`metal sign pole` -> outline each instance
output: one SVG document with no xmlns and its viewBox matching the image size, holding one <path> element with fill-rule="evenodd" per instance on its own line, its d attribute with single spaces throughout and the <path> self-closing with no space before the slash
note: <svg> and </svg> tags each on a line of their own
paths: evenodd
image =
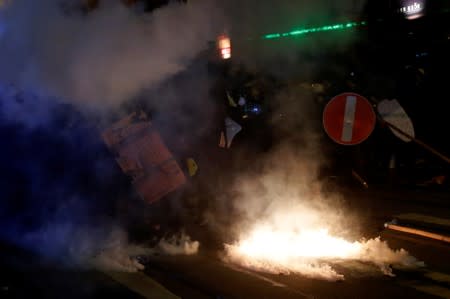
<svg viewBox="0 0 450 299">
<path fill-rule="evenodd" d="M 405 132 L 393 124 L 383 119 L 379 112 L 375 109 L 374 110 L 377 116 L 378 121 L 382 124 L 386 125 L 393 130 L 402 135 L 408 138 L 412 141 L 421 146 L 425 149 L 427 150 L 441 159 L 450 164 L 450 158 L 425 143 L 424 142 Z M 379 104 L 378 103 L 372 99 L 370 97 L 369 100 L 375 108 Z"/>
<path fill-rule="evenodd" d="M 433 154 L 437 156 L 446 162 L 450 164 L 450 158 L 446 156 L 422 141 L 408 134 L 394 125 L 384 120 L 380 117 L 378 117 L 378 119 L 381 123 L 386 125 L 388 126 L 397 132 L 412 140 L 412 141 L 421 146 Z"/>
</svg>

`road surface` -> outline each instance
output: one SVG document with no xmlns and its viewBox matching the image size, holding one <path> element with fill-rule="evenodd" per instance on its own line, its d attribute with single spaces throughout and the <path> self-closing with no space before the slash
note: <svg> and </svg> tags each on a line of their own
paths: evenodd
<svg viewBox="0 0 450 299">
<path fill-rule="evenodd" d="M 68 269 L 8 245 L 2 245 L 0 264 L 0 298 L 191 298 L 195 299 L 210 298 L 327 298 L 450 298 L 450 244 L 400 232 L 382 229 L 382 223 L 394 217 L 414 213 L 419 219 L 441 219 L 441 223 L 437 223 L 443 232 L 450 215 L 446 195 L 435 196 L 426 192 L 419 193 L 377 192 L 366 193 L 362 191 L 346 195 L 362 200 L 349 203 L 366 218 L 362 230 L 369 238 L 379 234 L 393 248 L 404 248 L 414 256 L 426 263 L 426 267 L 412 271 L 394 269 L 395 277 L 383 275 L 377 266 L 357 261 L 349 261 L 342 263 L 336 263 L 332 266 L 346 277 L 344 281 L 335 282 L 309 278 L 295 274 L 279 275 L 257 272 L 222 262 L 216 247 L 204 243 L 197 255 L 179 256 L 153 255 L 141 258 L 147 269 L 137 273 L 117 273 L 75 269 Z"/>
</svg>

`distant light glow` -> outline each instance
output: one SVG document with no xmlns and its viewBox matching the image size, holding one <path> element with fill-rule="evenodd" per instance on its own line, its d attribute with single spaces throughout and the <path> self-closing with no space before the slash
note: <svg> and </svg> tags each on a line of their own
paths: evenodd
<svg viewBox="0 0 450 299">
<path fill-rule="evenodd" d="M 231 42 L 230 38 L 226 35 L 220 35 L 217 40 L 217 46 L 220 52 L 221 58 L 223 59 L 227 59 L 231 58 Z"/>
<path fill-rule="evenodd" d="M 262 39 L 273 39 L 285 37 L 292 37 L 299 36 L 307 34 L 327 31 L 344 30 L 360 26 L 364 26 L 368 23 L 365 20 L 360 22 L 353 22 L 341 23 L 330 25 L 318 27 L 304 28 L 293 30 L 288 32 L 280 33 L 272 33 L 264 35 Z"/>
<path fill-rule="evenodd" d="M 221 49 L 221 55 L 223 59 L 227 59 L 231 58 L 231 49 L 229 48 L 224 48 L 226 49 Z"/>
<path fill-rule="evenodd" d="M 259 104 L 255 103 L 249 103 L 244 109 L 244 111 L 247 113 L 245 114 L 258 115 L 262 112 L 262 108 Z"/>
<path fill-rule="evenodd" d="M 410 1 L 403 1 L 402 5 L 399 10 L 400 13 L 404 14 L 405 18 L 409 19 L 410 20 L 418 18 L 422 16 L 425 4 L 425 1 L 414 1 L 408 0 Z"/>
</svg>

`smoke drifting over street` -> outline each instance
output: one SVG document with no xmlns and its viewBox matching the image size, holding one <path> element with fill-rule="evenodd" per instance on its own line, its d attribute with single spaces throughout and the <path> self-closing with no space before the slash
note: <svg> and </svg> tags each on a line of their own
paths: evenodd
<svg viewBox="0 0 450 299">
<path fill-rule="evenodd" d="M 120 106 L 141 95 L 146 90 L 152 90 L 147 106 L 155 111 L 154 120 L 168 136 L 182 126 L 185 131 L 198 128 L 198 123 L 210 121 L 208 101 L 206 97 L 208 82 L 203 69 L 195 68 L 189 73 L 200 80 L 194 81 L 186 76 L 177 79 L 175 83 L 163 83 L 187 69 L 215 37 L 221 18 L 216 9 L 207 1 L 197 1 L 191 5 L 172 3 L 147 14 L 125 7 L 118 1 L 103 1 L 99 8 L 86 14 L 81 11 L 76 1 L 34 1 L 18 0 L 6 5 L 0 12 L 1 28 L 0 45 L 0 108 L 2 136 L 10 140 L 11 150 L 1 155 L 5 173 L 11 174 L 2 183 L 2 215 L 5 229 L 2 233 L 2 237 L 47 256 L 59 258 L 70 264 L 88 263 L 89 256 L 103 252 L 101 260 L 110 260 L 113 256 L 124 269 L 139 269 L 139 265 L 129 259 L 124 248 L 128 246 L 127 238 L 115 217 L 114 206 L 121 196 L 127 197 L 130 190 L 112 194 L 109 190 L 121 175 L 115 167 L 115 162 L 102 144 L 95 120 L 111 113 L 120 113 Z M 174 252 L 177 247 L 166 241 L 165 246 Z M 196 252 L 198 245 L 189 248 L 189 253 Z M 186 113 L 187 106 L 193 113 Z M 208 127 L 203 125 L 198 132 Z M 179 138 L 174 136 L 168 141 Z"/>
<path fill-rule="evenodd" d="M 235 178 L 233 208 L 238 216 L 231 230 L 237 240 L 225 245 L 224 260 L 259 271 L 275 273 L 296 273 L 315 278 L 330 280 L 343 280 L 345 276 L 332 267 L 338 260 L 356 260 L 377 265 L 383 274 L 393 275 L 390 265 L 414 268 L 425 265 L 402 249 L 394 250 L 378 238 L 364 240 L 360 234 L 360 222 L 355 211 L 351 211 L 345 203 L 349 200 L 325 189 L 319 175 L 321 167 L 327 164 L 324 142 L 321 138 L 322 124 L 321 105 L 312 85 L 305 83 L 324 67 L 320 57 L 327 52 L 351 51 L 352 45 L 358 38 L 352 30 L 344 33 L 322 37 L 299 37 L 293 41 L 264 41 L 272 45 L 255 42 L 248 43 L 249 56 L 243 55 L 242 61 L 251 68 L 270 70 L 273 74 L 294 79 L 272 98 L 272 131 L 278 141 L 270 151 L 258 156 L 255 169 L 246 169 Z M 356 19 L 364 3 L 348 1 L 339 2 L 339 7 L 318 2 L 312 5 L 299 2 L 270 8 L 263 3 L 253 6 L 255 12 L 242 27 L 258 34 L 287 31 L 317 24 L 332 24 L 342 19 L 341 12 L 351 10 Z M 251 21 L 251 17 L 267 20 L 263 24 Z M 341 72 L 341 66 L 337 60 L 335 66 L 329 66 Z M 295 18 L 285 17 L 298 12 L 299 17 Z M 265 29 L 272 26 L 272 31 Z"/>
<path fill-rule="evenodd" d="M 303 146 L 301 150 L 285 149 L 273 152 L 270 158 L 264 160 L 264 165 L 260 174 L 247 177 L 239 177 L 236 181 L 238 194 L 234 204 L 242 220 L 236 222 L 234 233 L 238 236 L 237 241 L 225 245 L 224 260 L 255 270 L 279 274 L 295 273 L 314 278 L 329 280 L 342 280 L 345 276 L 333 268 L 334 264 L 346 260 L 354 260 L 375 264 L 383 274 L 393 276 L 391 266 L 399 266 L 405 268 L 416 268 L 424 266 L 423 262 L 419 261 L 403 249 L 392 250 L 387 243 L 379 239 L 361 240 L 359 233 L 359 222 L 355 212 L 345 208 L 344 199 L 324 191 L 316 172 L 320 163 L 313 153 L 320 150 Z"/>
<path fill-rule="evenodd" d="M 86 256 L 87 260 L 82 261 L 82 265 L 87 265 L 105 271 L 114 271 L 135 272 L 144 269 L 144 265 L 139 261 L 139 256 L 164 255 L 188 255 L 197 254 L 200 245 L 198 241 L 192 241 L 189 236 L 183 234 L 161 239 L 155 247 L 146 247 L 129 244 L 126 239 L 126 234 L 122 231 L 116 231 L 115 236 L 105 243 L 103 250 L 93 257 L 93 255 Z"/>
<path fill-rule="evenodd" d="M 76 103 L 82 108 L 92 106 L 96 108 L 115 107 L 134 96 L 143 89 L 153 87 L 175 74 L 185 69 L 194 57 L 207 47 L 208 40 L 214 39 L 216 32 L 215 24 L 218 17 L 216 9 L 207 1 L 194 1 L 190 6 L 174 3 L 156 10 L 151 14 L 138 13 L 120 4 L 120 1 L 103 1 L 98 9 L 86 14 L 76 9 L 76 1 L 58 1 L 54 0 L 34 1 L 19 0 L 14 2 L 0 13 L 6 29 L 1 38 L 0 57 L 0 79 L 4 82 L 11 83 L 21 89 L 32 89 Z"/>
<path fill-rule="evenodd" d="M 120 113 L 137 98 L 154 113 L 152 119 L 174 152 L 184 150 L 175 143 L 191 144 L 208 134 L 216 121 L 210 90 L 213 84 L 205 68 L 207 43 L 225 30 L 238 40 L 257 37 L 261 34 L 340 20 L 340 11 L 352 10 L 356 14 L 361 8 L 359 1 L 339 1 L 339 6 L 328 1 L 277 1 L 275 9 L 272 1 L 188 1 L 188 5 L 172 3 L 147 14 L 122 6 L 119 1 L 102 1 L 99 8 L 86 14 L 74 8 L 72 1 L 41 0 L 16 0 L 0 12 L 0 94 L 1 136 L 9 140 L 11 147 L 1 158 L 11 176 L 1 188 L 5 199 L 0 213 L 5 229 L 2 236 L 45 255 L 67 259 L 70 264 L 88 265 L 110 270 L 139 271 L 143 266 L 132 256 L 152 253 L 159 250 L 168 254 L 196 254 L 200 244 L 183 234 L 180 239 L 163 240 L 153 249 L 130 246 L 126 233 L 110 210 L 121 195 L 128 196 L 131 191 L 113 192 L 116 182 L 124 178 L 101 142 L 94 119 Z M 320 112 L 310 89 L 293 84 L 274 96 L 270 107 L 275 111 L 269 122 L 278 140 L 273 149 L 263 154 L 255 167 L 240 167 L 242 171 L 234 175 L 234 188 L 222 187 L 233 191 L 210 199 L 213 206 L 210 225 L 222 232 L 231 230 L 237 241 L 227 245 L 226 253 L 231 261 L 262 270 L 279 269 L 327 279 L 342 279 L 328 264 L 318 266 L 294 255 L 279 263 L 273 261 L 270 254 L 259 260 L 248 258 L 256 251 L 242 252 L 240 247 L 256 231 L 263 228 L 293 242 L 302 232 L 318 234 L 326 230 L 337 243 L 358 248 L 347 257 L 372 262 L 383 267 L 390 263 L 416 265 L 421 264 L 403 251 L 394 252 L 378 239 L 354 243 L 336 236 L 347 235 L 346 226 L 357 223 L 352 214 L 342 208 L 341 199 L 335 195 L 323 195 L 318 175 L 319 168 L 326 160 L 320 140 Z M 281 66 L 292 65 L 302 60 L 305 64 L 295 72 L 308 77 L 321 67 L 319 59 L 300 56 L 288 47 L 275 54 L 274 48 L 258 48 L 259 40 L 252 45 L 240 45 L 243 55 L 235 59 L 246 67 L 269 70 L 281 78 L 292 70 Z M 345 50 L 355 36 L 347 32 L 342 39 L 312 40 L 306 49 L 325 51 L 330 48 Z M 217 217 L 229 218 L 230 209 L 222 208 L 233 197 L 231 206 L 238 224 L 230 228 L 214 221 Z M 330 257 L 347 258 L 346 253 L 337 252 Z M 257 244 L 262 247 L 275 240 L 269 239 Z M 233 146 L 237 158 L 241 149 Z M 223 164 L 238 164 L 231 159 Z M 316 242 L 313 236 L 304 242 Z M 274 252 L 277 258 L 286 252 Z"/>
</svg>

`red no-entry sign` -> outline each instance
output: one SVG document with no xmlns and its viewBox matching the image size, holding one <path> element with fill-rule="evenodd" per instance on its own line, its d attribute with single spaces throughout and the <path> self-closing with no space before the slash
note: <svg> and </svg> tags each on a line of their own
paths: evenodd
<svg viewBox="0 0 450 299">
<path fill-rule="evenodd" d="M 366 98 L 358 94 L 348 92 L 335 96 L 326 106 L 323 113 L 323 122 L 324 128 L 329 137 L 339 144 L 348 145 L 354 145 L 360 143 L 369 137 L 375 127 L 376 117 L 371 104 Z"/>
</svg>

